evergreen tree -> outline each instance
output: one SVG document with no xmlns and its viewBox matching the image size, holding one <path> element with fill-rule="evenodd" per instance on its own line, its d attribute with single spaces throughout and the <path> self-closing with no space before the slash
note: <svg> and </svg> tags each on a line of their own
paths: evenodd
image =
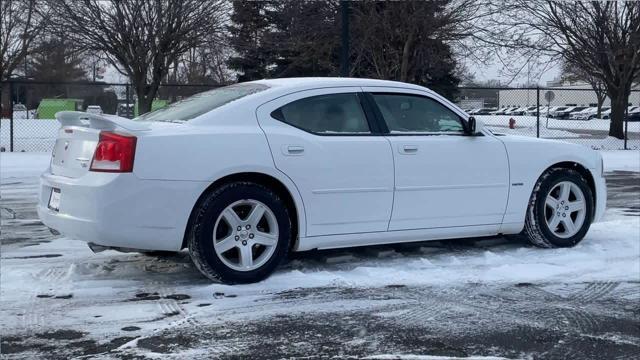
<svg viewBox="0 0 640 360">
<path fill-rule="evenodd" d="M 265 34 L 270 27 L 270 23 L 266 15 L 266 10 L 270 3 L 261 1 L 239 1 L 237 0 L 232 3 L 233 7 L 231 18 L 232 24 L 227 27 L 230 35 L 229 40 L 231 47 L 235 51 L 235 56 L 230 57 L 227 63 L 230 68 L 239 72 L 238 77 L 238 81 L 247 81 L 265 78 L 267 77 L 267 69 L 271 62 L 270 57 L 271 50 L 264 43 Z"/>
<path fill-rule="evenodd" d="M 312 76 L 338 76 L 340 67 L 341 31 L 341 20 L 338 0 L 317 0 L 279 1 L 250 2 L 234 1 L 233 7 L 230 43 L 236 54 L 227 64 L 240 73 L 237 80 L 242 81 L 265 78 Z M 445 40 L 451 38 L 451 21 L 444 11 L 448 1 L 433 2 L 351 2 L 351 76 L 405 81 L 428 86 L 450 98 L 454 97 L 459 80 L 455 75 L 456 63 L 450 46 Z"/>
<path fill-rule="evenodd" d="M 53 38 L 44 41 L 39 45 L 37 49 L 29 59 L 29 63 L 28 76 L 34 80 L 38 81 L 55 82 L 65 82 L 86 80 L 86 73 L 82 66 L 82 58 L 68 49 L 72 48 L 68 42 L 60 38 Z"/>
</svg>

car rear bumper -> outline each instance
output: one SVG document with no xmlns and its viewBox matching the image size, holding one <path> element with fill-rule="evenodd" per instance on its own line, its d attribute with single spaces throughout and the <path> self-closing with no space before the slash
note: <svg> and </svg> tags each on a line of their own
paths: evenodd
<svg viewBox="0 0 640 360">
<path fill-rule="evenodd" d="M 134 249 L 175 251 L 180 249 L 190 213 L 198 197 L 209 184 L 203 182 L 146 180 L 141 180 L 131 173 L 123 174 L 89 172 L 79 178 L 69 178 L 46 173 L 42 175 L 37 211 L 40 218 L 44 224 L 68 237 L 109 247 L 118 247 Z M 51 210 L 48 205 L 52 187 L 60 190 L 60 200 L 59 211 Z"/>
</svg>

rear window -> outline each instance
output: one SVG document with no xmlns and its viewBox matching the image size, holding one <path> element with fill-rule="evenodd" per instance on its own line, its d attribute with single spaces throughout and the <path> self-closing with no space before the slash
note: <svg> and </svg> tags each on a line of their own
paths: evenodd
<svg viewBox="0 0 640 360">
<path fill-rule="evenodd" d="M 269 87 L 263 84 L 249 83 L 243 83 L 223 87 L 197 94 L 179 101 L 157 110 L 144 114 L 132 120 L 139 121 L 181 122 L 188 121 L 219 107 L 249 95 L 257 93 L 265 90 Z"/>
</svg>

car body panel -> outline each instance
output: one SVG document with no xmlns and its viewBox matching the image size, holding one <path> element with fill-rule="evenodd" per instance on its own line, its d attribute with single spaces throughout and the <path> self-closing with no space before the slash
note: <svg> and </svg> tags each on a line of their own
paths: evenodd
<svg viewBox="0 0 640 360">
<path fill-rule="evenodd" d="M 507 155 L 503 144 L 493 136 L 467 136 L 460 134 L 435 133 L 430 135 L 392 134 L 385 136 L 392 145 L 395 169 L 395 186 L 392 217 L 389 226 L 389 230 L 418 229 L 494 224 L 499 224 L 504 214 L 508 193 L 509 172 Z M 438 101 L 466 120 L 465 114 L 459 111 L 431 93 L 394 88 L 372 87 L 362 87 L 365 91 L 373 93 L 392 93 L 421 95 Z M 412 148 L 411 153 L 404 150 L 408 147 Z M 493 159 L 489 162 L 483 160 L 488 158 Z"/>
<path fill-rule="evenodd" d="M 340 87 L 301 91 L 275 99 L 258 107 L 255 113 L 267 137 L 276 168 L 286 174 L 296 185 L 305 200 L 308 210 L 306 236 L 386 231 L 393 201 L 393 161 L 389 144 L 383 137 L 375 135 L 354 136 L 324 136 L 310 133 L 287 124 L 270 116 L 271 113 L 282 106 L 296 100 L 313 96 L 341 93 L 357 93 L 362 91 L 359 87 Z"/>
<path fill-rule="evenodd" d="M 596 152 L 584 146 L 559 141 L 509 135 L 497 137 L 505 144 L 509 158 L 511 181 L 508 205 L 504 216 L 503 223 L 508 224 L 516 224 L 521 229 L 524 223 L 527 206 L 536 183 L 544 171 L 556 164 L 569 162 L 579 164 L 590 171 L 595 180 L 602 179 L 601 156 Z M 606 192 L 596 194 L 597 201 L 603 205 L 606 201 Z"/>
</svg>

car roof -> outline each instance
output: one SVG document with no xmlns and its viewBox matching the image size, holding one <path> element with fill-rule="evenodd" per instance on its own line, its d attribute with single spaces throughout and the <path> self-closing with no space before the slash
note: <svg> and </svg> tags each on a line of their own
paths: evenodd
<svg viewBox="0 0 640 360">
<path fill-rule="evenodd" d="M 252 83 L 258 83 L 266 85 L 273 88 L 303 88 L 326 87 L 343 86 L 348 87 L 353 86 L 355 87 L 376 86 L 395 87 L 410 88 L 422 90 L 426 90 L 425 88 L 417 85 L 395 81 L 374 79 L 362 78 L 332 77 L 298 77 L 296 78 L 289 78 L 267 79 L 252 81 Z"/>
</svg>

